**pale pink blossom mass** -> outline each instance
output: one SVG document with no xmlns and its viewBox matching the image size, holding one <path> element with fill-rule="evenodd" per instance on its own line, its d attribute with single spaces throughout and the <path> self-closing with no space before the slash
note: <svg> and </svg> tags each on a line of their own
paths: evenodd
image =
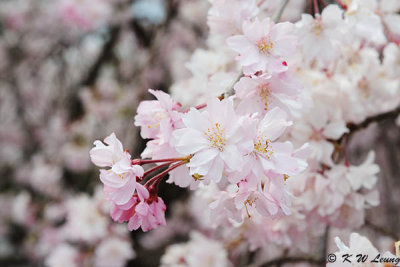
<svg viewBox="0 0 400 267">
<path fill-rule="evenodd" d="M 105 266 L 220 267 L 249 266 L 399 266 L 400 260 L 394 256 L 394 245 L 398 238 L 400 191 L 398 177 L 400 109 L 400 0 L 192 0 L 188 1 L 142 0 L 16 0 L 0 2 L 0 266 Z M 365 263 L 357 260 L 359 254 L 369 257 Z M 351 254 L 348 265 L 342 261 L 345 254 Z M 369 262 L 378 256 L 380 262 Z"/>
</svg>

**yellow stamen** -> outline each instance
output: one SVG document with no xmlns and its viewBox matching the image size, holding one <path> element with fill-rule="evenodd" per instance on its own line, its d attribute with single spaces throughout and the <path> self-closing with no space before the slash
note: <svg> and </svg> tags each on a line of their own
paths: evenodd
<svg viewBox="0 0 400 267">
<path fill-rule="evenodd" d="M 197 173 L 193 174 L 192 177 L 193 177 L 195 181 L 202 180 L 203 180 L 202 177 L 204 177 L 204 176 Z"/>
<path fill-rule="evenodd" d="M 257 137 L 257 138 L 254 144 L 254 151 L 259 154 L 260 154 L 269 159 L 272 155 L 273 154 L 273 150 L 270 144 L 271 142 L 271 140 L 267 139 L 264 137 Z"/>
<path fill-rule="evenodd" d="M 259 52 L 263 53 L 264 54 L 269 54 L 273 48 L 274 46 L 275 45 L 266 38 L 264 38 L 259 41 L 258 41 L 256 45 L 257 45 Z"/>
<path fill-rule="evenodd" d="M 270 92 L 269 84 L 263 84 L 258 87 L 259 91 L 260 98 L 264 100 L 264 110 L 268 110 L 268 108 Z"/>
<path fill-rule="evenodd" d="M 321 20 L 317 19 L 316 19 L 313 26 L 313 30 L 316 36 L 319 36 L 321 33 L 323 29 L 321 22 Z"/>
<path fill-rule="evenodd" d="M 207 131 L 205 134 L 206 135 L 209 142 L 210 142 L 210 146 L 211 146 L 218 149 L 219 151 L 223 151 L 227 141 L 225 137 L 224 130 L 219 123 L 216 123 L 215 126 L 210 129 L 209 127 Z"/>
<path fill-rule="evenodd" d="M 284 175 L 283 179 L 284 177 L 284 181 L 288 180 L 290 177 L 289 175 L 285 174 Z"/>
</svg>

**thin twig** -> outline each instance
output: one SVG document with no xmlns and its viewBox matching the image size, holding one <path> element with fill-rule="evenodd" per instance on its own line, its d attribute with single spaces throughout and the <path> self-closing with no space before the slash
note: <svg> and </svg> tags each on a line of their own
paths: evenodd
<svg viewBox="0 0 400 267">
<path fill-rule="evenodd" d="M 279 22 L 280 19 L 283 13 L 283 12 L 287 5 L 289 1 L 290 0 L 282 0 L 281 4 L 277 11 L 275 13 L 273 17 L 273 21 L 276 23 Z"/>
<path fill-rule="evenodd" d="M 319 14 L 320 13 L 318 4 L 317 0 L 313 0 L 314 12 L 314 14 Z"/>
<path fill-rule="evenodd" d="M 373 116 L 367 118 L 362 122 L 357 124 L 353 123 L 348 123 L 347 126 L 348 130 L 349 128 L 349 132 L 342 135 L 338 140 L 339 144 L 341 142 L 346 135 L 350 135 L 357 131 L 367 128 L 369 125 L 375 122 L 379 122 L 390 119 L 396 119 L 400 114 L 400 107 L 397 107 L 397 108 L 391 111 L 383 113 Z"/>
<path fill-rule="evenodd" d="M 88 72 L 87 75 L 81 83 L 81 85 L 86 86 L 90 86 L 94 84 L 95 84 L 102 66 L 103 66 L 103 63 L 107 62 L 110 57 L 111 57 L 113 50 L 113 48 L 117 42 L 119 34 L 121 29 L 121 25 L 116 25 L 111 28 L 109 32 L 109 36 L 108 40 L 104 43 L 102 50 L 99 55 L 97 59 L 91 67 Z"/>
</svg>

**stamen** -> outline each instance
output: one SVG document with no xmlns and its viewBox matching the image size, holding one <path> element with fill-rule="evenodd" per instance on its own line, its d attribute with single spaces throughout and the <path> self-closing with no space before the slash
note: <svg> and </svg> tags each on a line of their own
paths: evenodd
<svg viewBox="0 0 400 267">
<path fill-rule="evenodd" d="M 256 153 L 260 154 L 269 159 L 272 155 L 273 154 L 273 150 L 270 144 L 271 142 L 271 140 L 270 140 L 265 137 L 257 137 L 257 138 L 254 144 L 254 149 Z"/>
<path fill-rule="evenodd" d="M 264 54 L 269 54 L 273 48 L 274 46 L 273 42 L 266 38 L 262 38 L 264 39 L 259 40 L 256 44 L 260 52 Z"/>
<path fill-rule="evenodd" d="M 203 180 L 203 178 L 204 176 L 197 173 L 193 174 L 192 177 L 193 177 L 195 181 L 202 180 Z"/>
<path fill-rule="evenodd" d="M 288 180 L 290 177 L 289 175 L 285 174 L 284 175 L 283 179 L 284 177 L 284 181 Z"/>
<path fill-rule="evenodd" d="M 266 111 L 268 110 L 269 102 L 270 91 L 269 84 L 263 84 L 258 87 L 260 96 L 264 102 L 264 110 Z"/>
<path fill-rule="evenodd" d="M 210 146 L 216 148 L 220 151 L 223 151 L 227 141 L 225 137 L 224 130 L 218 122 L 217 124 L 216 122 L 215 127 L 209 128 L 205 134 L 207 136 L 207 140 L 210 142 Z"/>
<path fill-rule="evenodd" d="M 321 24 L 321 20 L 320 18 L 316 18 L 314 21 L 313 30 L 316 36 L 318 36 L 322 33 L 323 29 L 322 22 Z"/>
</svg>

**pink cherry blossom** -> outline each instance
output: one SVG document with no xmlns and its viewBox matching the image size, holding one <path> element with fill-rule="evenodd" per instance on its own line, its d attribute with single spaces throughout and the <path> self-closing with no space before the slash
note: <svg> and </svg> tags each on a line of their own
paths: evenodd
<svg viewBox="0 0 400 267">
<path fill-rule="evenodd" d="M 259 9 L 256 4 L 255 0 L 246 1 L 234 0 L 210 0 L 211 4 L 208 14 L 208 23 L 211 32 L 220 34 L 219 35 L 228 37 L 234 34 L 239 34 L 241 30 L 243 21 L 245 20 L 254 18 L 259 12 Z"/>
<path fill-rule="evenodd" d="M 339 56 L 340 50 L 340 46 L 344 44 L 346 40 L 345 35 L 346 30 L 346 25 L 343 18 L 343 11 L 336 5 L 330 5 L 324 9 L 321 15 L 317 15 L 315 19 L 310 14 L 303 14 L 301 20 L 295 25 L 299 28 L 298 32 L 299 44 L 304 54 L 305 58 L 309 64 L 318 57 L 318 61 L 323 62 L 325 66 L 329 64 Z M 322 51 L 327 51 L 328 49 L 331 53 L 325 53 Z"/>
<path fill-rule="evenodd" d="M 130 157 L 129 153 L 123 150 L 122 144 L 116 136 L 114 132 L 104 139 L 104 145 L 101 141 L 97 140 L 94 143 L 95 147 L 90 150 L 90 156 L 93 163 L 99 167 L 110 167 L 117 162 L 124 158 Z"/>
<path fill-rule="evenodd" d="M 111 211 L 111 216 L 115 221 L 119 222 L 123 222 L 128 221 L 128 227 L 130 231 L 137 230 L 140 226 L 144 232 L 156 228 L 160 225 L 166 225 L 165 217 L 165 213 L 166 207 L 163 201 L 160 197 L 155 197 L 150 195 L 148 190 L 142 185 L 138 184 L 137 187 L 137 194 L 133 195 L 130 200 L 126 204 L 122 205 L 114 205 Z"/>
<path fill-rule="evenodd" d="M 243 181 L 238 184 L 239 188 L 237 195 L 235 197 L 236 206 L 239 208 L 245 209 L 248 217 L 251 217 L 256 212 L 263 216 L 274 217 L 272 218 L 290 214 L 291 196 L 289 192 L 285 189 L 283 177 L 278 175 L 268 177 L 264 180 L 261 185 L 250 185 L 247 181 Z"/>
<path fill-rule="evenodd" d="M 258 76 L 246 77 L 242 77 L 239 82 L 235 84 L 234 88 L 237 97 L 241 100 L 238 106 L 239 113 L 252 113 L 257 112 L 261 115 L 265 114 L 265 112 L 272 109 L 277 106 L 290 114 L 299 115 L 299 111 L 302 106 L 300 95 L 303 90 L 301 83 L 295 80 L 293 76 L 288 71 L 282 73 L 270 75 L 266 74 Z"/>
<path fill-rule="evenodd" d="M 139 105 L 135 119 L 135 125 L 141 127 L 141 134 L 142 138 L 160 138 L 161 136 L 168 141 L 170 135 L 180 121 L 180 115 L 178 111 L 180 107 L 178 103 L 174 102 L 169 95 L 161 91 L 157 90 L 153 90 L 149 89 L 149 92 L 155 96 L 157 100 L 142 101 Z"/>
<path fill-rule="evenodd" d="M 287 175 L 294 175 L 299 173 L 307 167 L 306 157 L 307 158 L 309 148 L 305 145 L 297 150 L 295 150 L 291 142 L 278 142 L 277 140 L 284 132 L 286 128 L 293 123 L 287 120 L 287 116 L 285 112 L 276 107 L 267 113 L 262 120 L 255 119 L 249 123 L 248 128 L 250 133 L 253 133 L 252 137 L 253 145 L 253 150 L 244 157 L 247 166 L 241 172 L 231 173 L 228 175 L 230 182 L 237 182 L 243 179 L 249 175 L 256 177 L 260 177 L 271 171 L 278 174 Z"/>
<path fill-rule="evenodd" d="M 141 166 L 132 164 L 130 154 L 123 150 L 121 142 L 116 137 L 114 133 L 113 133 L 104 140 L 107 145 L 105 145 L 99 141 L 95 141 L 95 147 L 91 149 L 90 154 L 92 161 L 97 165 L 101 167 L 112 167 L 109 169 L 100 169 L 100 179 L 104 185 L 104 192 L 109 200 L 119 205 L 127 203 L 135 191 L 137 183 L 136 184 L 136 179 L 143 176 L 144 171 Z"/>
<path fill-rule="evenodd" d="M 228 38 L 227 42 L 230 47 L 239 54 L 238 59 L 241 66 L 243 66 L 243 70 L 245 74 L 252 74 L 258 71 L 261 71 L 270 73 L 286 71 L 288 67 L 286 61 L 295 52 L 296 46 L 296 37 L 292 34 L 293 24 L 288 22 L 275 24 L 268 18 L 261 21 L 257 18 L 253 21 L 243 21 L 243 35 L 238 35 Z"/>
<path fill-rule="evenodd" d="M 251 151 L 252 147 L 251 140 L 246 139 L 245 132 L 241 125 L 241 120 L 244 119 L 237 116 L 233 108 L 232 100 L 228 99 L 221 101 L 213 97 L 207 104 L 207 109 L 202 112 L 193 108 L 182 118 L 186 128 L 179 129 L 174 131 L 175 147 L 178 152 L 184 155 L 195 154 L 187 165 L 190 169 L 190 174 L 200 176 L 208 183 L 211 178 L 217 182 L 220 181 L 224 169 L 233 171 L 242 169 L 243 163 L 242 157 Z"/>
</svg>

